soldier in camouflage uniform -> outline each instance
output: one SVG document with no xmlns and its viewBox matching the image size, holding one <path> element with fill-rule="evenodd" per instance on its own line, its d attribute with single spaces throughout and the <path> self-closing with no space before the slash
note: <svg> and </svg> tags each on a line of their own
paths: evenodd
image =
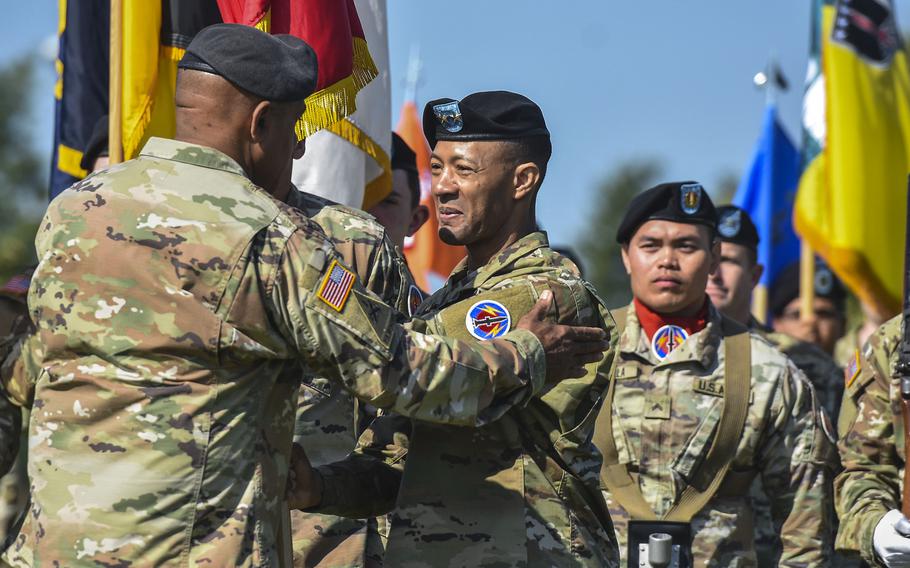
<svg viewBox="0 0 910 568">
<path fill-rule="evenodd" d="M 845 369 L 846 387 L 844 409 L 839 426 L 841 434 L 839 449 L 844 469 L 835 481 L 836 501 L 840 522 L 836 543 L 837 550 L 861 556 L 871 566 L 910 566 L 910 540 L 895 533 L 894 525 L 902 516 L 898 510 L 901 505 L 903 471 L 906 463 L 901 407 L 900 382 L 896 370 L 902 323 L 899 315 L 885 323 L 867 341 L 858 359 Z M 855 412 L 845 413 L 849 405 Z"/>
<path fill-rule="evenodd" d="M 824 412 L 820 420 L 833 444 L 835 437 L 831 417 L 837 417 L 843 393 L 843 372 L 819 346 L 771 330 L 750 315 L 753 290 L 763 276 L 764 266 L 757 261 L 760 239 L 757 229 L 746 211 L 733 205 L 718 206 L 718 236 L 721 243 L 721 255 L 718 267 L 709 279 L 706 291 L 715 307 L 724 315 L 748 327 L 790 358 L 812 383 Z M 750 489 L 755 520 L 755 545 L 759 566 L 777 565 L 782 549 L 778 532 L 774 527 L 770 503 L 757 478 Z M 831 470 L 839 469 L 839 463 L 834 463 Z"/>
<path fill-rule="evenodd" d="M 302 149 L 292 131 L 315 84 L 315 53 L 297 37 L 269 35 L 247 26 L 215 25 L 198 33 L 180 64 L 177 92 L 177 141 L 151 139 L 138 158 L 89 177 L 60 194 L 49 207 L 36 239 L 39 262 L 30 290 L 29 307 L 38 332 L 26 341 L 4 391 L 19 406 L 31 406 L 29 461 L 32 503 L 24 525 L 5 560 L 19 566 L 49 564 L 260 566 L 289 566 L 291 553 L 288 507 L 284 503 L 301 363 L 341 383 L 366 402 L 418 419 L 481 426 L 529 399 L 551 382 L 582 372 L 584 364 L 601 359 L 607 345 L 603 331 L 542 322 L 545 300 L 505 338 L 478 345 L 417 333 L 396 323 L 397 313 L 364 289 L 315 224 L 282 201 L 289 187 L 281 175 L 290 155 Z"/>
<path fill-rule="evenodd" d="M 0 474 L 7 472 L 0 479 L 0 547 L 5 548 L 16 532 L 16 528 L 24 512 L 28 499 L 28 481 L 25 466 L 25 457 L 27 445 L 27 432 L 20 426 L 21 434 L 18 440 L 14 437 L 9 438 L 11 446 L 1 448 L 4 463 L 0 463 Z M 34 331 L 28 316 L 26 299 L 32 270 L 30 269 L 11 278 L 0 290 L 0 360 L 6 365 L 12 365 L 17 352 L 16 347 L 21 339 Z M 0 431 L 5 432 L 19 424 L 27 423 L 27 412 L 4 401 L 0 401 Z M 19 452 L 14 448 L 18 441 Z M 15 457 L 11 465 L 9 460 Z M 5 433 L 2 439 L 7 440 Z"/>
<path fill-rule="evenodd" d="M 599 455 L 590 443 L 599 397 L 605 389 L 611 355 L 578 380 L 564 382 L 488 426 L 476 430 L 414 422 L 405 465 L 403 461 L 406 442 L 396 416 L 380 416 L 366 432 L 359 453 L 342 462 L 318 468 L 324 486 L 316 508 L 352 516 L 374 514 L 394 505 L 386 555 L 386 566 L 529 566 L 618 566 L 618 555 L 606 506 L 598 490 Z M 557 321 L 612 328 L 612 318 L 571 262 L 550 249 L 546 235 L 535 227 L 534 204 L 550 153 L 549 135 L 539 108 L 524 96 L 506 92 L 482 92 L 458 100 L 442 99 L 427 104 L 423 124 L 432 149 L 433 194 L 440 213 L 440 234 L 450 244 L 465 244 L 469 253 L 440 290 L 424 301 L 412 323 L 416 329 L 469 341 L 484 342 L 506 334 L 515 319 L 528 311 L 542 291 L 551 290 L 556 300 L 553 316 Z M 386 457 L 385 466 L 375 459 Z"/>
<path fill-rule="evenodd" d="M 420 294 L 402 257 L 395 250 L 383 227 L 368 214 L 292 188 L 285 202 L 302 212 L 322 229 L 345 264 L 354 270 L 365 288 L 402 313 L 408 314 L 409 305 L 421 302 Z M 354 449 L 358 437 L 376 414 L 331 379 L 308 372 L 304 375 L 299 395 L 294 441 L 306 447 L 307 456 L 315 466 L 341 460 Z M 295 510 L 291 512 L 295 566 L 341 567 L 356 568 L 381 561 L 383 548 L 375 519 L 354 519 Z"/>
<path fill-rule="evenodd" d="M 789 357 L 813 384 L 820 403 L 830 418 L 837 419 L 843 394 L 843 372 L 829 355 L 816 345 L 770 330 L 750 315 L 753 288 L 758 284 L 765 267 L 757 261 L 757 250 L 760 240 L 757 229 L 746 211 L 733 205 L 718 206 L 718 237 L 721 242 L 721 256 L 718 268 L 710 277 L 706 291 L 715 307 L 724 315 L 748 327 L 763 337 L 780 351 Z"/>
<path fill-rule="evenodd" d="M 701 186 L 694 182 L 662 184 L 639 195 L 633 201 L 616 235 L 631 279 L 634 301 L 627 309 L 613 313 L 622 329 L 612 385 L 594 439 L 604 456 L 602 482 L 624 557 L 630 517 L 639 522 L 676 522 L 691 527 L 694 566 L 757 566 L 749 488 L 756 476 L 771 503 L 775 524 L 783 543 L 782 566 L 827 566 L 832 534 L 826 507 L 831 505 L 830 483 L 824 483 L 834 447 L 818 423 L 812 387 L 797 368 L 762 338 L 719 313 L 705 296 L 706 281 L 719 260 L 714 208 Z M 720 446 L 729 450 L 722 460 L 715 458 Z M 740 407 L 740 423 L 727 419 Z"/>
</svg>

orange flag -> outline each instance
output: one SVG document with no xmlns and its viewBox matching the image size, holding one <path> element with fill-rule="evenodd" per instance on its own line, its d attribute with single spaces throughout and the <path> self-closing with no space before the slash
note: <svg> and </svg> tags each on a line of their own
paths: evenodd
<svg viewBox="0 0 910 568">
<path fill-rule="evenodd" d="M 413 101 L 408 101 L 403 105 L 396 131 L 417 155 L 417 163 L 420 175 L 421 193 L 421 202 L 429 208 L 430 214 L 428 220 L 415 235 L 406 239 L 404 253 L 410 268 L 419 287 L 426 291 L 431 291 L 431 278 L 444 279 L 448 277 L 452 270 L 466 255 L 464 246 L 451 246 L 444 243 L 438 238 L 438 224 L 435 204 L 430 191 L 431 182 L 430 165 L 430 151 L 424 135 L 417 107 Z"/>
</svg>

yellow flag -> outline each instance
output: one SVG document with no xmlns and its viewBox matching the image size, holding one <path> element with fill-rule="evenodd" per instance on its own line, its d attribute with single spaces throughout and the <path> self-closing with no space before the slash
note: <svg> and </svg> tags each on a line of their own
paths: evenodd
<svg viewBox="0 0 910 568">
<path fill-rule="evenodd" d="M 797 193 L 794 219 L 797 232 L 820 254 L 861 300 L 886 316 L 901 310 L 907 176 L 910 171 L 910 79 L 906 54 L 898 36 L 893 10 L 888 0 L 873 2 L 817 1 L 815 34 L 819 58 L 810 59 L 809 81 L 804 104 L 804 135 L 808 159 Z"/>
<path fill-rule="evenodd" d="M 150 136 L 173 137 L 175 130 L 175 111 L 174 100 L 177 66 L 193 36 L 204 27 L 222 20 L 215 1 L 129 0 L 123 3 L 122 132 L 124 159 L 134 158 Z"/>
</svg>

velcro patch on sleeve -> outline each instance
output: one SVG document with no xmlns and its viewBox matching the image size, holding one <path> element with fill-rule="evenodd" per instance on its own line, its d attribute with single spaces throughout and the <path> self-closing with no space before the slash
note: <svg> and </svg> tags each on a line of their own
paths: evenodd
<svg viewBox="0 0 910 568">
<path fill-rule="evenodd" d="M 341 312 L 356 281 L 356 275 L 342 265 L 337 260 L 333 260 L 320 285 L 317 293 L 317 297 L 336 311 Z"/>
<path fill-rule="evenodd" d="M 844 370 L 846 388 L 850 388 L 851 386 L 859 375 L 861 366 L 859 359 L 860 355 L 858 350 L 854 352 L 854 357 L 849 361 Z"/>
</svg>

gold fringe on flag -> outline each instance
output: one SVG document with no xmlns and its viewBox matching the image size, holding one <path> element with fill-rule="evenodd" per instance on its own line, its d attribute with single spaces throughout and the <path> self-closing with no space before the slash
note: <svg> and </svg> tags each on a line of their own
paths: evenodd
<svg viewBox="0 0 910 568">
<path fill-rule="evenodd" d="M 329 131 L 350 143 L 372 158 L 382 168 L 382 173 L 376 178 L 367 184 L 364 195 L 362 209 L 368 209 L 386 197 L 391 192 L 392 179 L 390 158 L 383 148 L 352 122 L 347 119 L 343 119 L 328 127 Z"/>
<path fill-rule="evenodd" d="M 361 38 L 353 38 L 353 67 L 351 75 L 309 96 L 306 100 L 306 109 L 296 127 L 297 139 L 302 139 L 324 129 L 332 127 L 356 111 L 356 94 L 379 75 L 378 70 L 370 54 L 366 41 Z"/>
</svg>

